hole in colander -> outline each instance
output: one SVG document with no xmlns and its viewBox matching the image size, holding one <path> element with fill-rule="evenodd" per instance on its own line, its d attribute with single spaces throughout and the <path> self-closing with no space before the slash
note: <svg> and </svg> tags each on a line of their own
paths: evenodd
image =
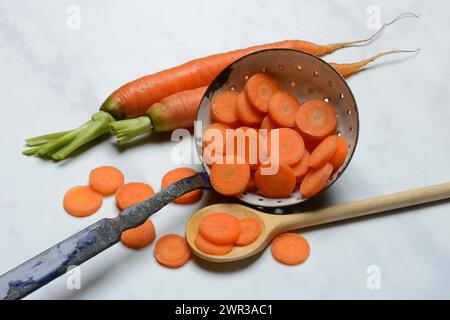
<svg viewBox="0 0 450 320">
<path fill-rule="evenodd" d="M 242 195 L 247 195 L 247 192 L 243 192 Z"/>
<path fill-rule="evenodd" d="M 302 66 L 301 65 L 297 65 L 297 69 L 298 71 L 302 71 Z"/>
<path fill-rule="evenodd" d="M 342 134 L 341 131 L 338 131 L 337 134 L 339 136 L 343 135 Z"/>
<path fill-rule="evenodd" d="M 263 198 L 259 198 L 257 199 L 261 202 L 265 200 Z"/>
<path fill-rule="evenodd" d="M 244 78 L 245 82 L 246 81 L 249 79 L 249 75 L 245 75 Z"/>
<path fill-rule="evenodd" d="M 331 100 L 327 97 L 326 96 L 323 100 L 325 101 L 323 102 L 329 103 L 330 101 Z"/>
<path fill-rule="evenodd" d="M 344 94 L 342 92 L 340 95 L 340 99 L 344 99 Z"/>
<path fill-rule="evenodd" d="M 350 109 L 348 109 L 347 112 L 348 115 L 352 115 L 350 114 L 352 113 Z"/>
<path fill-rule="evenodd" d="M 296 200 L 301 200 L 301 197 L 297 197 Z"/>
<path fill-rule="evenodd" d="M 282 203 L 282 200 L 278 200 L 275 202 L 279 203 Z"/>
<path fill-rule="evenodd" d="M 315 77 L 318 77 L 319 75 L 319 73 L 316 69 L 313 74 L 314 74 Z"/>
<path fill-rule="evenodd" d="M 278 67 L 280 70 L 284 70 L 285 68 L 286 67 L 282 64 L 279 64 Z"/>
<path fill-rule="evenodd" d="M 290 84 L 291 89 L 292 88 L 295 88 L 296 86 L 296 84 L 293 80 Z"/>
<path fill-rule="evenodd" d="M 236 89 L 235 85 L 231 85 L 230 88 L 231 91 L 235 91 Z"/>
<path fill-rule="evenodd" d="M 328 82 L 328 86 L 331 87 L 333 87 L 334 84 L 332 80 L 329 80 Z"/>
<path fill-rule="evenodd" d="M 268 72 L 267 71 L 267 68 L 264 67 L 260 70 L 264 73 Z"/>
<path fill-rule="evenodd" d="M 309 89 L 307 90 L 309 94 L 313 94 L 314 92 L 315 91 L 311 88 L 307 88 Z"/>
<path fill-rule="evenodd" d="M 349 127 L 349 131 L 352 132 L 353 131 L 353 127 Z"/>
</svg>

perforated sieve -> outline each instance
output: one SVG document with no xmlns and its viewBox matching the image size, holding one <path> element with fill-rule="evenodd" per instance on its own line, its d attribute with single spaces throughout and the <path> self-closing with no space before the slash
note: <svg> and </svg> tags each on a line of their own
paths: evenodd
<svg viewBox="0 0 450 320">
<path fill-rule="evenodd" d="M 210 113 L 212 99 L 220 92 L 229 90 L 239 92 L 243 90 L 246 82 L 252 75 L 263 72 L 275 79 L 281 88 L 295 96 L 301 103 L 315 99 L 321 99 L 331 104 L 337 113 L 338 121 L 336 133 L 341 136 L 347 141 L 349 150 L 346 160 L 339 170 L 332 175 L 323 191 L 333 184 L 342 174 L 347 167 L 355 150 L 358 138 L 359 120 L 356 102 L 350 88 L 340 74 L 327 63 L 318 57 L 301 51 L 286 49 L 269 49 L 250 54 L 236 61 L 223 70 L 210 85 L 202 98 L 197 115 L 197 121 L 202 121 L 202 130 L 206 129 L 211 123 Z M 236 197 L 249 205 L 267 207 L 281 207 L 301 203 L 312 198 L 304 198 L 297 189 L 289 198 L 274 199 L 265 197 L 256 192 L 244 192 Z M 201 138 L 203 134 L 196 133 L 196 148 L 205 170 L 209 174 L 210 170 L 202 158 L 202 143 Z"/>
</svg>

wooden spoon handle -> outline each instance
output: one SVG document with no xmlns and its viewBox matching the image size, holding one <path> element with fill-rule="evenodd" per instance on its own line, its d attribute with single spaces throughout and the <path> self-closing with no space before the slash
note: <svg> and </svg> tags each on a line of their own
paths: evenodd
<svg viewBox="0 0 450 320">
<path fill-rule="evenodd" d="M 290 215 L 280 226 L 283 230 L 293 230 L 332 222 L 354 218 L 392 210 L 418 205 L 450 198 L 450 183 L 439 184 L 396 193 L 353 202 L 346 203 L 312 211 Z"/>
</svg>

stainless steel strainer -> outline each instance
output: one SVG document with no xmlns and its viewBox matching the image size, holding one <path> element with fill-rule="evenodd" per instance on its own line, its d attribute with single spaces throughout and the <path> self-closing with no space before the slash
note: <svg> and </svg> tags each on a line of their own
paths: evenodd
<svg viewBox="0 0 450 320">
<path fill-rule="evenodd" d="M 223 91 L 230 90 L 240 92 L 244 89 L 246 81 L 254 74 L 264 72 L 276 79 L 281 88 L 297 97 L 301 103 L 314 99 L 322 99 L 332 104 L 337 113 L 338 121 L 337 134 L 342 136 L 348 143 L 349 150 L 347 158 L 343 166 L 329 180 L 327 188 L 335 182 L 345 170 L 349 163 L 355 150 L 358 138 L 359 120 L 356 102 L 350 88 L 340 74 L 327 63 L 318 57 L 301 51 L 286 49 L 269 49 L 250 54 L 236 61 L 223 70 L 210 85 L 201 101 L 197 116 L 197 121 L 202 121 L 202 129 L 205 130 L 207 126 L 211 124 L 210 115 L 211 103 L 214 96 Z M 236 197 L 249 205 L 267 207 L 282 207 L 297 204 L 308 200 L 311 198 L 303 198 L 298 190 L 288 198 L 274 199 L 265 197 L 258 193 L 245 192 Z M 203 162 L 201 137 L 204 135 L 195 132 L 197 153 L 202 160 L 205 171 L 209 174 L 211 169 Z"/>
</svg>

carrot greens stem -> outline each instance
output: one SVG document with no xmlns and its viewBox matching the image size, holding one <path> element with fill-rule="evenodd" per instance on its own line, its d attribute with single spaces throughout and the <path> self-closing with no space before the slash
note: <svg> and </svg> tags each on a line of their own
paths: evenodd
<svg viewBox="0 0 450 320">
<path fill-rule="evenodd" d="M 150 133 L 152 132 L 152 127 L 150 117 L 146 116 L 142 116 L 137 118 L 117 121 L 110 124 L 110 131 L 116 138 L 118 144 L 122 144 L 126 143 L 136 137 Z"/>
</svg>

